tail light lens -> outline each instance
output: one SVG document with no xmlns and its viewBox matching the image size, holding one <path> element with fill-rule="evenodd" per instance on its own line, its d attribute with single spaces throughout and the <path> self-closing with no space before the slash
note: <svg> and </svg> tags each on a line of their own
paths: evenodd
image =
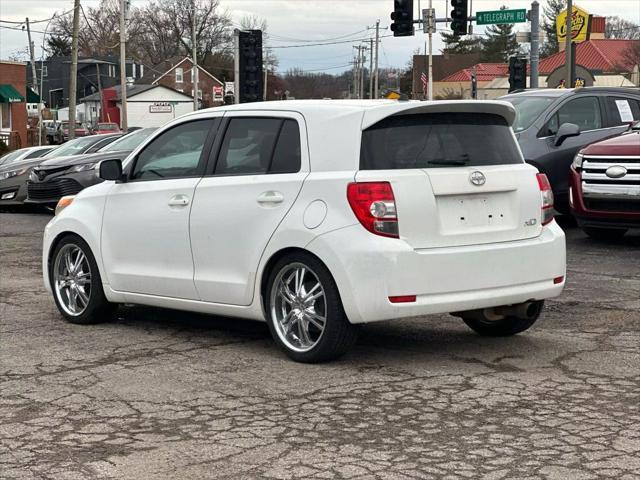
<svg viewBox="0 0 640 480">
<path fill-rule="evenodd" d="M 395 200 L 392 188 L 389 182 L 364 182 L 360 183 L 349 183 L 347 190 L 347 199 L 355 215 L 361 224 L 369 231 L 375 234 L 387 237 L 395 238 L 399 238 Z"/>
<path fill-rule="evenodd" d="M 537 178 L 539 186 L 541 192 L 542 202 L 542 225 L 546 225 L 552 221 L 554 217 L 554 198 L 550 183 L 546 174 L 538 173 Z"/>
</svg>

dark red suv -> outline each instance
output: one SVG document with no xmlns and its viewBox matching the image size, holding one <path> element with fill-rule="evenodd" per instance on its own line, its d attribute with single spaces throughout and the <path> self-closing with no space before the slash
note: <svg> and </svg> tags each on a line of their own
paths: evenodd
<svg viewBox="0 0 640 480">
<path fill-rule="evenodd" d="M 600 239 L 612 239 L 621 237 L 631 228 L 640 228 L 640 130 L 634 128 L 628 133 L 592 144 L 580 150 L 573 162 L 570 174 L 570 207 L 579 225 L 589 236 Z"/>
</svg>

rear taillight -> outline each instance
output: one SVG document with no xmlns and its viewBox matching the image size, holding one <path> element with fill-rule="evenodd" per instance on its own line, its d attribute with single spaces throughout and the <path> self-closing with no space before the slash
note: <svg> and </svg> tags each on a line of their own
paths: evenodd
<svg viewBox="0 0 640 480">
<path fill-rule="evenodd" d="M 552 221 L 554 217 L 554 198 L 551 186 L 546 174 L 538 172 L 537 177 L 542 199 L 542 208 L 541 219 L 542 225 L 546 225 Z"/>
<path fill-rule="evenodd" d="M 389 182 L 363 182 L 361 183 L 349 183 L 347 190 L 347 199 L 354 213 L 361 224 L 369 231 L 378 235 L 395 238 L 399 238 L 395 200 L 392 188 Z"/>
</svg>

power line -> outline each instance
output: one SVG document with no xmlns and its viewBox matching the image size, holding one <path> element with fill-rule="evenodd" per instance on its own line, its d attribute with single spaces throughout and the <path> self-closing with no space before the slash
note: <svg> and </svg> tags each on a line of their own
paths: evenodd
<svg viewBox="0 0 640 480">
<path fill-rule="evenodd" d="M 273 46 L 269 48 L 275 49 L 292 48 L 299 48 L 313 46 L 333 45 L 338 44 L 352 43 L 356 43 L 365 41 L 369 41 L 369 37 L 361 38 L 349 40 L 331 42 L 317 43 L 301 44 L 293 45 Z M 379 38 L 384 38 L 394 36 L 392 35 L 383 35 Z"/>
<path fill-rule="evenodd" d="M 37 20 L 31 21 L 30 19 L 30 24 L 42 23 L 47 22 L 54 19 L 54 18 L 64 16 L 74 11 L 71 9 L 65 12 L 64 12 L 59 15 L 55 14 L 51 17 L 46 19 L 41 20 Z M 24 21 L 16 21 L 0 20 L 0 23 L 5 23 L 12 24 L 21 25 L 25 23 Z"/>
</svg>

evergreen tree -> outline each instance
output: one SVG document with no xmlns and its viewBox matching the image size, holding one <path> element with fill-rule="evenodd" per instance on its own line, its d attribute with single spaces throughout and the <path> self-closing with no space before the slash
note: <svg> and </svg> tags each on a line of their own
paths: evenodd
<svg viewBox="0 0 640 480">
<path fill-rule="evenodd" d="M 541 23 L 541 27 L 546 37 L 545 42 L 541 45 L 540 52 L 540 56 L 543 58 L 558 52 L 559 48 L 556 29 L 556 18 L 558 14 L 566 9 L 566 0 L 549 0 L 543 10 L 544 15 Z"/>
<path fill-rule="evenodd" d="M 482 47 L 480 38 L 476 36 L 460 36 L 454 33 L 441 32 L 441 37 L 445 45 L 443 49 L 441 50 L 443 54 L 447 53 L 454 54 L 462 54 L 475 53 L 481 51 Z"/>
<path fill-rule="evenodd" d="M 482 62 L 507 62 L 510 57 L 518 52 L 519 47 L 514 30 L 514 24 L 499 24 L 497 25 L 490 25 L 485 32 L 485 38 L 482 39 Z M 507 9 L 507 6 L 502 6 L 501 10 Z"/>
</svg>

